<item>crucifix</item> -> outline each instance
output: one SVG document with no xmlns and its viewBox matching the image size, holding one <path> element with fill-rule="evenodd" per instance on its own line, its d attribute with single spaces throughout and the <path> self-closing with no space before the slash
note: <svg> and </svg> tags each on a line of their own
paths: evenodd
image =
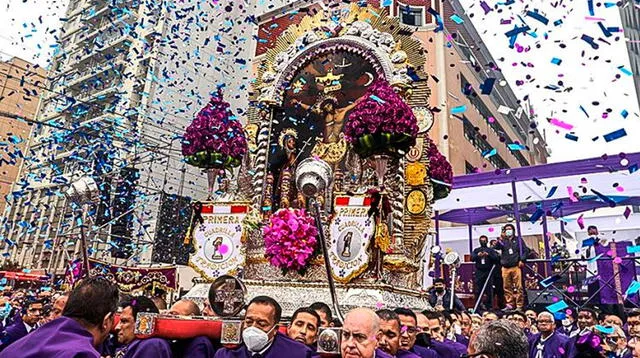
<svg viewBox="0 0 640 358">
<path fill-rule="evenodd" d="M 222 316 L 233 315 L 235 312 L 238 305 L 244 304 L 244 293 L 242 289 L 236 288 L 236 281 L 232 278 L 230 278 L 225 280 L 223 284 L 215 291 L 215 301 L 212 303 L 223 304 L 222 313 L 218 313 Z"/>
</svg>

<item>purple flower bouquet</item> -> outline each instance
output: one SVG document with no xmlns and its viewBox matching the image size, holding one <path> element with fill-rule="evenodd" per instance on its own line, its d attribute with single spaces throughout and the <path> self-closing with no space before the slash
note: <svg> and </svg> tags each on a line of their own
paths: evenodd
<svg viewBox="0 0 640 358">
<path fill-rule="evenodd" d="M 317 238 L 318 232 L 313 218 L 306 213 L 304 209 L 280 209 L 271 216 L 269 222 L 268 226 L 263 227 L 263 234 L 265 245 L 265 254 L 267 258 L 272 265 L 281 269 L 285 273 L 290 270 L 294 270 L 301 274 L 305 271 L 312 257 L 315 255 L 318 244 Z"/>
<path fill-rule="evenodd" d="M 355 151 L 362 157 L 366 157 L 376 154 L 387 154 L 395 156 L 399 156 L 413 145 L 418 131 L 417 120 L 411 109 L 385 80 L 378 80 L 370 86 L 364 96 L 350 114 L 344 128 L 345 138 L 352 146 Z"/>
<path fill-rule="evenodd" d="M 427 154 L 429 162 L 429 169 L 428 167 L 429 176 L 432 180 L 434 192 L 434 200 L 445 198 L 449 193 L 451 189 L 450 185 L 451 185 L 453 178 L 453 173 L 451 165 L 443 155 L 439 151 L 435 143 L 428 137 L 426 137 L 427 145 Z"/>
<path fill-rule="evenodd" d="M 202 168 L 210 169 L 214 168 L 221 169 L 238 166 L 247 150 L 247 140 L 242 125 L 233 115 L 229 109 L 229 103 L 223 101 L 222 93 L 218 92 L 218 96 L 212 96 L 210 101 L 197 115 L 191 124 L 187 127 L 182 144 L 182 152 L 188 164 Z"/>
</svg>

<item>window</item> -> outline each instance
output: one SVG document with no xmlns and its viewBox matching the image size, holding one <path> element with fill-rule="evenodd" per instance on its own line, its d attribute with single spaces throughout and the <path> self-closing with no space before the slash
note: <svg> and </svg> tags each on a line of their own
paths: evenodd
<svg viewBox="0 0 640 358">
<path fill-rule="evenodd" d="M 400 20 L 403 24 L 413 26 L 424 26 L 424 7 L 416 7 L 405 5 L 399 5 L 399 14 Z"/>
<path fill-rule="evenodd" d="M 476 173 L 476 168 L 470 163 L 466 161 L 465 162 L 465 173 L 467 174 L 471 174 Z"/>
<path fill-rule="evenodd" d="M 491 145 L 488 141 L 478 134 L 476 129 L 467 118 L 463 116 L 463 130 L 464 136 L 481 154 L 489 151 L 493 149 Z M 510 167 L 503 159 L 499 154 L 496 154 L 486 158 L 495 168 L 505 169 Z M 465 164 L 465 169 L 469 170 L 467 166 L 468 163 Z"/>
</svg>

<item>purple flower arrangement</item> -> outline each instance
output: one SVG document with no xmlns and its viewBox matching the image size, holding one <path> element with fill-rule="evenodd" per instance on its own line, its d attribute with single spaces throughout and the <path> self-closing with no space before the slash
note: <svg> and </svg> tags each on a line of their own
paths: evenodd
<svg viewBox="0 0 640 358">
<path fill-rule="evenodd" d="M 182 153 L 185 157 L 187 163 L 194 166 L 204 168 L 216 168 L 220 169 L 238 166 L 247 150 L 247 140 L 241 123 L 234 117 L 229 108 L 229 103 L 223 101 L 222 93 L 218 92 L 217 96 L 212 96 L 210 101 L 197 115 L 191 124 L 187 127 L 182 144 Z"/>
<path fill-rule="evenodd" d="M 318 232 L 313 218 L 306 213 L 304 209 L 292 209 L 281 209 L 271 215 L 268 226 L 263 227 L 263 236 L 265 244 L 265 254 L 267 258 L 272 265 L 281 269 L 285 273 L 290 270 L 303 274 L 307 267 L 312 257 L 315 255 L 318 244 L 317 238 Z"/>
<path fill-rule="evenodd" d="M 433 182 L 434 196 L 434 200 L 445 198 L 450 193 L 453 177 L 453 173 L 451 165 L 443 155 L 439 151 L 435 143 L 428 137 L 426 137 L 427 145 L 427 154 L 429 162 L 429 177 L 438 182 Z M 449 184 L 449 185 L 441 184 L 443 183 Z"/>
<path fill-rule="evenodd" d="M 356 152 L 364 158 L 374 154 L 382 154 L 401 155 L 400 151 L 405 152 L 413 145 L 418 131 L 417 120 L 411 109 L 386 81 L 378 80 L 368 88 L 366 93 L 350 114 L 344 128 L 345 138 L 353 147 Z"/>
</svg>

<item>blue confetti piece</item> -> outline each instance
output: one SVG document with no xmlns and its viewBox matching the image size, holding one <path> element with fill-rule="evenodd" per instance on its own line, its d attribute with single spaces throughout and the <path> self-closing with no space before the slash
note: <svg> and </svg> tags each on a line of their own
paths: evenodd
<svg viewBox="0 0 640 358">
<path fill-rule="evenodd" d="M 592 263 L 594 263 L 604 255 L 602 254 L 600 254 L 588 260 L 587 262 L 591 264 Z"/>
<path fill-rule="evenodd" d="M 640 291 L 640 284 L 638 281 L 634 280 L 629 286 L 626 291 L 624 296 L 628 296 L 636 294 Z"/>
<path fill-rule="evenodd" d="M 383 7 L 387 7 L 392 6 L 392 0 L 383 0 L 382 5 Z"/>
<path fill-rule="evenodd" d="M 599 331 L 606 334 L 612 334 L 615 332 L 615 328 L 613 326 L 607 327 L 600 325 L 596 325 L 595 328 Z"/>
<path fill-rule="evenodd" d="M 578 137 L 572 134 L 567 133 L 566 135 L 565 133 L 565 138 L 576 142 L 578 141 Z"/>
<path fill-rule="evenodd" d="M 558 275 L 553 275 L 549 277 L 548 277 L 543 280 L 542 280 L 539 282 L 542 287 L 546 288 L 550 286 L 552 284 L 560 279 L 560 276 Z"/>
<path fill-rule="evenodd" d="M 553 186 L 547 195 L 546 198 L 550 198 L 556 193 L 558 186 L 554 186 L 554 188 Z"/>
<path fill-rule="evenodd" d="M 544 25 L 548 25 L 549 21 L 546 17 L 537 12 L 531 11 L 527 11 L 526 16 L 530 17 L 544 24 Z"/>
<path fill-rule="evenodd" d="M 496 78 L 487 78 L 484 82 L 484 83 L 480 85 L 481 93 L 482 94 L 488 95 L 491 94 L 492 91 L 496 80 Z"/>
<path fill-rule="evenodd" d="M 587 118 L 590 118 L 589 115 L 585 109 L 581 104 L 579 107 L 584 114 L 585 114 Z"/>
<path fill-rule="evenodd" d="M 628 246 L 627 249 L 627 253 L 632 254 L 630 253 L 635 253 L 640 252 L 640 245 L 636 245 L 638 246 Z"/>
<path fill-rule="evenodd" d="M 449 18 L 457 24 L 461 24 L 465 21 L 457 15 L 455 14 L 454 14 Z"/>
<path fill-rule="evenodd" d="M 605 37 L 611 37 L 612 35 L 612 33 L 601 23 L 603 22 L 598 22 L 598 25 L 601 30 L 603 33 Z"/>
<path fill-rule="evenodd" d="M 562 300 L 558 302 L 550 305 L 545 308 L 549 311 L 549 312 L 554 313 L 562 310 L 569 307 L 568 306 L 567 303 L 563 300 Z"/>
<path fill-rule="evenodd" d="M 632 76 L 633 74 L 633 72 L 628 69 L 625 68 L 624 65 L 622 66 L 618 66 L 618 69 L 623 73 L 629 76 Z"/>
<path fill-rule="evenodd" d="M 543 215 L 545 211 L 539 208 L 531 215 L 530 220 L 529 220 L 532 224 L 539 220 Z"/>
<path fill-rule="evenodd" d="M 526 25 L 521 27 L 516 26 L 511 30 L 506 32 L 505 35 L 505 36 L 510 38 L 516 36 L 521 33 L 526 32 L 530 30 L 530 27 Z"/>
<path fill-rule="evenodd" d="M 605 8 L 608 8 L 617 6 L 617 4 L 612 2 L 605 2 L 604 4 Z"/>
<path fill-rule="evenodd" d="M 467 108 L 466 109 L 466 105 L 461 105 L 463 106 L 458 106 L 451 109 L 451 114 L 457 114 L 465 112 Z"/>
<path fill-rule="evenodd" d="M 554 312 L 554 319 L 560 321 L 566 319 L 567 316 L 565 312 Z"/>
<path fill-rule="evenodd" d="M 507 148 L 508 146 L 509 150 L 514 151 L 526 150 L 526 146 L 522 145 L 523 144 L 513 143 L 509 143 L 511 144 L 507 144 Z"/>
<path fill-rule="evenodd" d="M 386 102 L 377 96 L 375 95 L 370 95 L 369 97 L 375 101 L 381 104 L 385 104 Z"/>
<path fill-rule="evenodd" d="M 629 113 L 626 109 L 621 111 L 621 115 L 625 120 L 628 117 Z"/>
<path fill-rule="evenodd" d="M 488 150 L 482 153 L 482 156 L 486 159 L 492 156 L 497 154 L 497 150 L 494 148 L 490 150 Z"/>
<path fill-rule="evenodd" d="M 593 0 L 588 0 L 588 9 L 590 16 L 595 16 Z"/>
<path fill-rule="evenodd" d="M 595 239 L 593 238 L 587 238 L 582 241 L 582 247 L 586 247 L 593 246 L 595 243 Z"/>
<path fill-rule="evenodd" d="M 599 47 L 599 46 L 594 40 L 594 38 L 589 36 L 585 34 L 583 34 L 581 38 L 581 39 L 589 44 L 592 48 L 597 50 Z"/>
<path fill-rule="evenodd" d="M 610 142 L 623 137 L 627 135 L 627 134 L 624 128 L 623 128 L 607 134 L 603 136 L 606 142 Z"/>
<path fill-rule="evenodd" d="M 552 57 L 551 63 L 556 65 L 560 65 L 562 61 L 560 58 L 558 58 L 554 57 L 553 59 Z"/>
<path fill-rule="evenodd" d="M 554 26 L 559 26 L 564 23 L 563 22 L 563 21 L 560 19 L 553 22 Z"/>
<path fill-rule="evenodd" d="M 636 172 L 637 170 L 638 172 L 638 164 L 634 164 L 630 166 L 628 170 L 630 174 L 632 174 Z"/>
</svg>

